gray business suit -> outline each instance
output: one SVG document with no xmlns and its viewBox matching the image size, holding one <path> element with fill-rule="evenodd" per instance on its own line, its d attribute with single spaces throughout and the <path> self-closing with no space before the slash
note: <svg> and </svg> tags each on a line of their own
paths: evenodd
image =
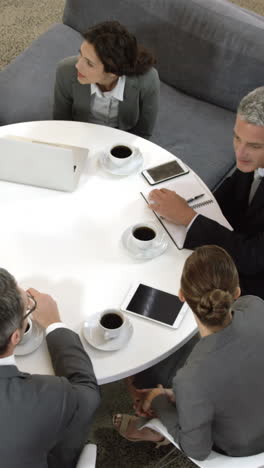
<svg viewBox="0 0 264 468">
<path fill-rule="evenodd" d="M 83 348 L 78 335 L 70 330 L 64 328 L 60 328 L 51 332 L 47 337 L 47 342 L 56 376 L 40 375 L 32 375 L 20 372 L 16 366 L 0 366 L 0 463 L 3 468 L 74 468 L 80 452 L 87 439 L 87 433 L 93 414 L 100 401 L 99 391 L 91 362 Z"/>
<path fill-rule="evenodd" d="M 192 351 L 185 365 L 177 374 L 173 382 L 173 389 L 175 393 L 177 409 L 162 396 L 158 397 L 153 401 L 153 405 L 162 421 L 186 454 L 191 457 L 201 460 L 207 457 L 214 446 L 228 455 L 233 456 L 247 456 L 259 453 L 264 451 L 264 363 L 263 359 L 264 343 L 264 301 L 254 296 L 243 296 L 236 301 L 233 308 L 234 313 L 232 322 L 228 327 L 221 331 L 201 339 Z"/>
<path fill-rule="evenodd" d="M 124 92 L 124 97 L 123 101 L 119 103 L 118 128 L 132 133 L 145 138 L 150 138 L 154 127 L 158 110 L 160 84 L 157 69 L 151 68 L 145 75 L 127 76 Z M 77 60 L 77 56 L 73 56 L 60 61 L 57 68 L 54 96 L 53 118 L 56 120 L 74 120 L 78 121 L 89 122 L 89 114 L 91 95 L 90 84 L 84 85 L 79 83 L 77 79 L 77 72 L 75 66 Z"/>
</svg>

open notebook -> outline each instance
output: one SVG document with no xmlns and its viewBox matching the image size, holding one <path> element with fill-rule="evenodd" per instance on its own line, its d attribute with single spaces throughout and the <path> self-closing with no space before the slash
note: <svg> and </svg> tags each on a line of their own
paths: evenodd
<svg viewBox="0 0 264 468">
<path fill-rule="evenodd" d="M 194 208 L 196 212 L 216 221 L 220 224 L 231 230 L 233 229 L 224 216 L 219 206 L 212 196 L 207 188 L 201 183 L 196 175 L 191 171 L 187 174 L 179 177 L 172 180 L 161 183 L 156 188 L 166 188 L 174 191 L 187 200 L 202 194 L 204 195 L 198 199 L 190 202 L 190 206 Z M 178 248 L 182 250 L 186 235 L 186 227 L 179 225 L 177 225 L 162 218 L 155 212 L 154 213 L 173 241 Z M 149 192 L 153 190 L 153 186 L 142 193 L 141 194 L 147 203 Z"/>
</svg>

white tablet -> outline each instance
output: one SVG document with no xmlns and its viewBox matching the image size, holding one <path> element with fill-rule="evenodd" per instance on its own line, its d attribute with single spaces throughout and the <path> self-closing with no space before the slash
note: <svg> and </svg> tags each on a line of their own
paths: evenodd
<svg viewBox="0 0 264 468">
<path fill-rule="evenodd" d="M 124 311 L 135 314 L 149 320 L 155 321 L 172 328 L 178 328 L 188 309 L 188 305 L 181 302 L 178 296 L 166 292 L 146 285 L 141 283 L 136 283 L 131 288 L 120 307 Z"/>
</svg>

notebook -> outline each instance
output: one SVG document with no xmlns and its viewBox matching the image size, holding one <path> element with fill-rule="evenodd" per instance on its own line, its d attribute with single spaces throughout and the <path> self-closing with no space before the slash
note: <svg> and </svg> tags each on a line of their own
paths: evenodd
<svg viewBox="0 0 264 468">
<path fill-rule="evenodd" d="M 65 145 L 32 139 L 18 136 L 9 135 L 0 138 L 0 180 L 25 184 L 65 191 L 73 191 L 76 187 L 83 169 L 88 152 L 87 148 Z"/>
<path fill-rule="evenodd" d="M 218 204 L 210 193 L 208 189 L 192 171 L 189 173 L 169 181 L 164 182 L 158 185 L 157 188 L 166 188 L 174 191 L 187 200 L 203 194 L 203 196 L 189 203 L 190 206 L 195 209 L 196 212 L 214 220 L 230 230 L 233 230 L 231 226 L 224 216 Z M 153 212 L 175 244 L 181 250 L 183 247 L 186 236 L 186 228 L 181 225 L 177 225 L 160 217 L 157 213 Z M 144 199 L 148 204 L 148 195 L 153 189 L 153 187 L 141 193 L 141 194 Z"/>
</svg>

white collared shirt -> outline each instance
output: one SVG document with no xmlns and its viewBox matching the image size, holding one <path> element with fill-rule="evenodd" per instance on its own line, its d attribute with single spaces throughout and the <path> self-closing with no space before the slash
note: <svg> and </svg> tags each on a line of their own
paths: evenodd
<svg viewBox="0 0 264 468">
<path fill-rule="evenodd" d="M 257 173 L 258 173 L 260 177 L 264 177 L 264 168 L 259 168 L 257 169 Z"/>
<path fill-rule="evenodd" d="M 123 101 L 124 95 L 124 91 L 126 79 L 126 75 L 122 75 L 124 76 L 119 77 L 116 85 L 111 91 L 103 92 L 100 89 L 96 84 L 91 84 L 91 103 L 89 115 L 89 122 L 97 124 L 104 125 L 116 128 L 118 127 L 118 122 L 119 102 Z"/>
<path fill-rule="evenodd" d="M 2 358 L 0 358 L 0 366 L 3 365 L 12 365 L 16 366 L 15 357 L 14 355 L 12 355 Z"/>
<path fill-rule="evenodd" d="M 65 323 L 61 322 L 55 322 L 51 324 L 46 328 L 45 334 L 46 332 L 46 336 L 53 331 L 58 328 L 65 328 L 69 329 L 69 328 Z"/>
</svg>

